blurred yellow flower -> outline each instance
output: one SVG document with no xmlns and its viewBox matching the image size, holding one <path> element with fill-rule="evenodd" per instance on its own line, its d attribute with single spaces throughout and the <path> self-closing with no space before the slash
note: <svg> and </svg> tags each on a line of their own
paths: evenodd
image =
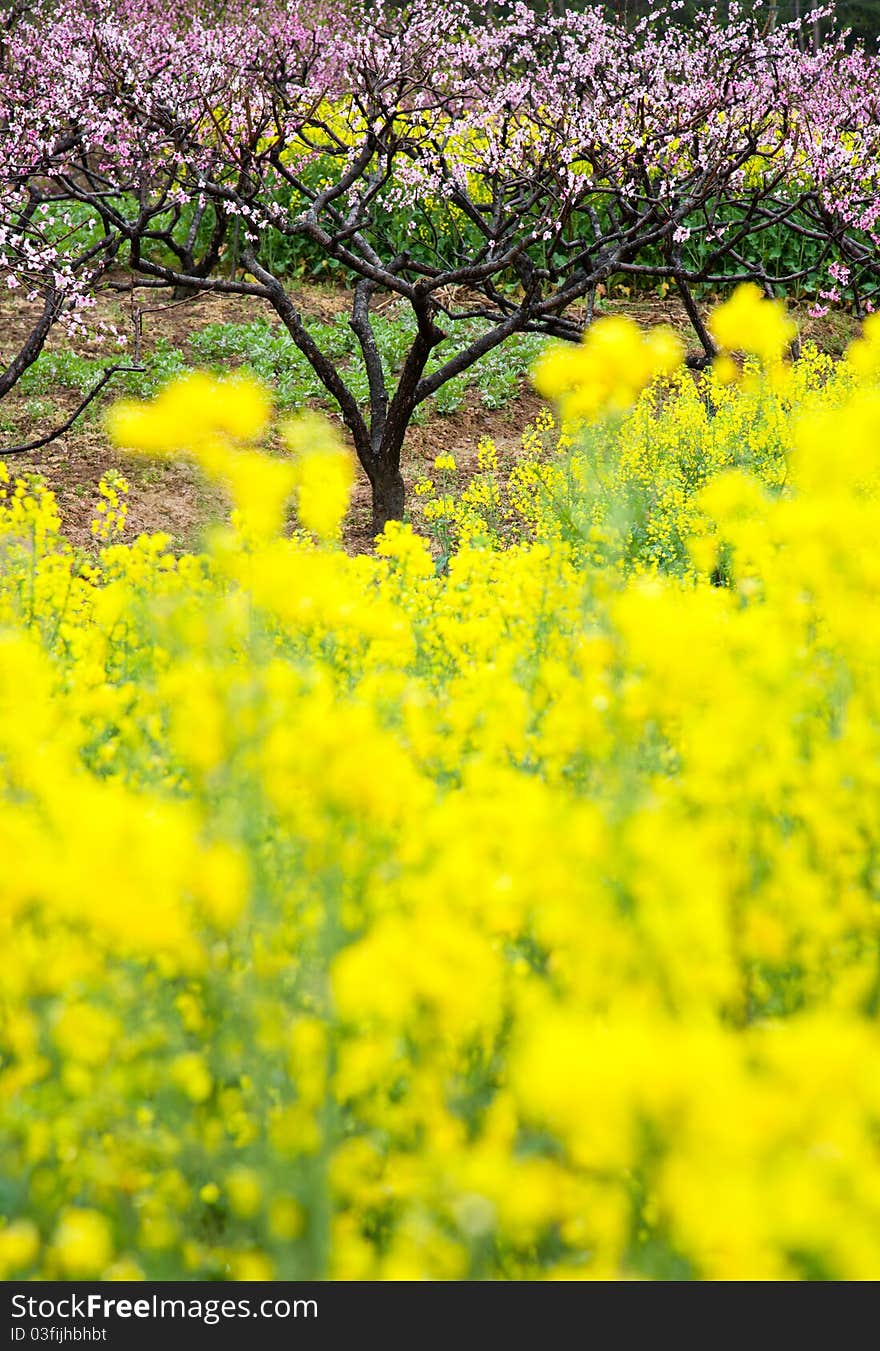
<svg viewBox="0 0 880 1351">
<path fill-rule="evenodd" d="M 753 354 L 769 365 L 781 359 L 796 335 L 797 326 L 787 315 L 783 302 L 766 298 L 756 284 L 741 283 L 735 290 L 729 300 L 712 311 L 708 324 L 711 335 L 722 349 Z"/>
<path fill-rule="evenodd" d="M 746 295 L 720 321 L 728 338 L 759 356 L 732 382 L 728 354 L 702 374 L 681 369 L 679 343 L 615 319 L 544 359 L 542 380 L 567 414 L 604 419 L 586 429 L 544 407 L 514 453 L 480 443 L 476 471 L 419 494 L 413 524 L 389 521 L 369 556 L 338 547 L 353 467 L 326 422 L 287 424 L 280 456 L 260 453 L 266 407 L 201 378 L 126 416 L 144 446 L 187 453 L 230 492 L 231 524 L 216 527 L 199 553 L 180 553 L 163 532 L 121 543 L 122 484 L 106 480 L 90 556 L 68 544 L 53 495 L 39 480 L 0 466 L 0 822 L 5 860 L 0 928 L 0 1278 L 25 1280 L 534 1279 L 872 1279 L 880 1263 L 877 904 L 880 893 L 880 633 L 876 539 L 880 522 L 880 388 L 874 320 L 841 362 L 805 342 L 797 359 L 778 361 L 790 330 L 771 304 Z M 294 492 L 302 529 L 284 528 Z"/>
<path fill-rule="evenodd" d="M 69 1279 L 85 1278 L 99 1276 L 109 1264 L 113 1254 L 113 1242 L 111 1226 L 106 1217 L 95 1210 L 84 1208 L 68 1208 L 62 1214 L 52 1240 L 52 1252 L 62 1276 Z"/>
<path fill-rule="evenodd" d="M 580 344 L 551 347 L 536 365 L 533 376 L 538 392 L 558 404 L 564 420 L 577 422 L 624 411 L 633 403 L 640 392 L 659 376 L 670 374 L 680 366 L 684 355 L 683 344 L 671 329 L 657 328 L 646 334 L 628 317 L 614 316 L 600 319 L 586 329 Z"/>
<path fill-rule="evenodd" d="M 287 423 L 283 429 L 284 440 L 295 457 L 294 478 L 297 494 L 297 511 L 301 525 L 324 542 L 332 542 L 338 539 L 355 477 L 354 461 L 329 424 L 321 418 L 310 416 Z"/>
</svg>

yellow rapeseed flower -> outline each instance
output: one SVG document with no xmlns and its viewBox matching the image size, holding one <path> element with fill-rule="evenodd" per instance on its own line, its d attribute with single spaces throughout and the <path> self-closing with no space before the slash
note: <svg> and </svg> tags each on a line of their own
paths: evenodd
<svg viewBox="0 0 880 1351">
<path fill-rule="evenodd" d="M 737 287 L 728 301 L 713 310 L 708 322 L 709 331 L 720 347 L 727 351 L 738 351 L 755 355 L 768 364 L 781 360 L 796 334 L 796 324 L 787 316 L 783 302 L 767 299 L 755 283 L 742 283 Z"/>
<path fill-rule="evenodd" d="M 109 1264 L 113 1254 L 113 1242 L 111 1226 L 106 1217 L 93 1209 L 73 1207 L 66 1210 L 62 1213 L 52 1240 L 52 1252 L 62 1276 L 69 1279 L 79 1279 L 99 1276 Z"/>
<path fill-rule="evenodd" d="M 646 334 L 631 320 L 622 315 L 599 319 L 586 330 L 580 344 L 551 347 L 535 366 L 534 381 L 540 393 L 557 403 L 566 421 L 576 422 L 625 411 L 645 387 L 659 376 L 669 374 L 680 365 L 684 355 L 681 341 L 671 329 L 657 328 Z"/>
<path fill-rule="evenodd" d="M 287 423 L 283 430 L 286 444 L 295 457 L 294 478 L 297 495 L 297 511 L 301 525 L 323 542 L 332 542 L 338 539 L 355 477 L 353 458 L 324 419 L 310 416 Z"/>
</svg>

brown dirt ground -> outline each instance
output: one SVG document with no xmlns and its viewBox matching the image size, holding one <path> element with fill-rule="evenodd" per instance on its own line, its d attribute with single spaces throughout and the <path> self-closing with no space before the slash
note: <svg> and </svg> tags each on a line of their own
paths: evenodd
<svg viewBox="0 0 880 1351">
<path fill-rule="evenodd" d="M 104 432 L 100 415 L 80 419 L 74 427 L 40 450 L 8 457 L 9 467 L 16 473 L 40 473 L 56 495 L 65 532 L 74 544 L 90 547 L 89 525 L 100 479 L 109 468 L 120 468 L 130 484 L 128 521 L 124 538 L 132 539 L 142 532 L 166 531 L 180 550 L 196 546 L 204 526 L 222 510 L 222 501 L 187 463 L 133 462 L 112 449 Z M 139 309 L 143 352 L 148 353 L 160 337 L 181 348 L 192 333 L 211 322 L 244 322 L 262 315 L 275 318 L 262 302 L 248 297 L 205 295 L 173 304 L 155 293 L 141 288 L 102 294 L 86 335 L 73 341 L 76 352 L 94 357 L 107 350 L 94 331 L 94 319 L 115 323 L 120 331 L 131 334 L 133 314 Z M 504 459 L 514 456 L 522 434 L 542 406 L 540 399 L 525 386 L 517 398 L 496 412 L 484 409 L 475 390 L 469 390 L 464 406 L 451 416 L 435 415 L 409 432 L 404 468 L 407 485 L 430 470 L 434 457 L 442 451 L 453 452 L 465 479 L 473 467 L 478 439 L 491 435 Z M 6 447 L 37 438 L 67 420 L 81 398 L 74 390 L 56 389 L 50 398 L 29 396 L 14 388 L 0 406 L 0 460 Z M 697 347 L 694 332 L 675 297 L 631 297 L 622 289 L 602 299 L 601 313 L 626 312 L 643 324 L 665 322 L 680 330 L 691 350 Z M 346 546 L 352 553 L 371 550 L 369 484 L 360 472 L 343 534 Z M 0 294 L 0 357 L 11 355 L 29 323 L 28 303 L 15 292 Z M 833 352 L 841 350 L 857 325 L 844 314 L 814 322 L 805 312 L 798 314 L 801 332 Z M 310 287 L 293 293 L 305 313 L 325 320 L 349 306 L 350 295 L 324 287 Z M 56 328 L 46 348 L 63 350 L 72 340 Z M 113 400 L 113 382 L 101 399 L 105 407 Z"/>
</svg>

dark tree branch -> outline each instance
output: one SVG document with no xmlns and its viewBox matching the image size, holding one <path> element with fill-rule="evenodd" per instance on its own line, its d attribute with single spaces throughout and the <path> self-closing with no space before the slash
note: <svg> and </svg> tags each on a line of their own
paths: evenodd
<svg viewBox="0 0 880 1351">
<path fill-rule="evenodd" d="M 142 372 L 145 368 L 141 365 L 119 364 L 106 368 L 97 382 L 65 422 L 45 435 L 30 442 L 0 449 L 0 458 L 26 453 L 43 448 L 67 432 L 90 404 L 98 397 L 109 382 L 116 374 L 123 372 Z"/>
</svg>

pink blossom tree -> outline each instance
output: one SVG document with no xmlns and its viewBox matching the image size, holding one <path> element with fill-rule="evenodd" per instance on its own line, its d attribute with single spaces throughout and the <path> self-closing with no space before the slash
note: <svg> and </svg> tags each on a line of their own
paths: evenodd
<svg viewBox="0 0 880 1351">
<path fill-rule="evenodd" d="M 44 99 L 44 85 L 37 48 L 26 55 L 32 32 L 25 3 L 14 3 L 0 15 L 0 287 L 22 293 L 28 304 L 22 307 L 23 325 L 14 341 L 0 334 L 0 399 L 8 392 L 39 355 L 54 324 L 61 323 L 72 334 L 84 327 L 84 313 L 93 303 L 93 290 L 118 255 L 121 240 L 103 228 L 97 215 L 82 208 L 54 178 L 56 167 L 74 149 L 75 139 L 66 121 L 46 115 L 50 106 Z"/>
<path fill-rule="evenodd" d="M 765 33 L 747 18 L 720 25 L 707 16 L 686 31 L 664 13 L 624 30 L 597 9 L 540 18 L 521 3 L 475 7 L 415 0 L 403 9 L 380 5 L 365 15 L 349 8 L 232 1 L 217 19 L 206 4 L 181 19 L 153 0 L 61 2 L 18 25 L 6 59 L 8 98 L 25 89 L 28 106 L 8 112 L 39 159 L 34 172 L 56 198 L 90 213 L 106 260 L 122 253 L 143 285 L 255 295 L 272 307 L 340 410 L 373 491 L 375 527 L 404 511 L 401 451 L 416 407 L 515 333 L 529 332 L 576 340 L 590 320 L 596 288 L 613 276 L 662 279 L 676 287 L 708 357 L 713 349 L 697 303 L 700 289 L 750 277 L 769 288 L 803 278 L 806 268 L 774 269 L 761 255 L 761 242 L 782 228 L 810 243 L 822 262 L 834 263 L 857 298 L 878 278 L 878 61 L 838 39 L 804 52 L 791 25 Z M 350 320 L 366 373 L 370 397 L 360 401 L 337 363 L 311 336 L 285 277 L 268 265 L 260 244 L 268 232 L 307 240 L 340 268 L 351 288 Z M 383 366 L 372 318 L 378 295 L 394 294 L 415 316 L 414 336 L 401 367 L 393 374 Z M 385 223 L 392 209 L 429 234 L 439 211 L 452 230 L 434 257 L 391 241 Z M 225 238 L 232 224 L 242 237 L 238 267 L 229 269 Z M 21 267 L 8 253 L 0 262 L 13 277 Z"/>
</svg>

